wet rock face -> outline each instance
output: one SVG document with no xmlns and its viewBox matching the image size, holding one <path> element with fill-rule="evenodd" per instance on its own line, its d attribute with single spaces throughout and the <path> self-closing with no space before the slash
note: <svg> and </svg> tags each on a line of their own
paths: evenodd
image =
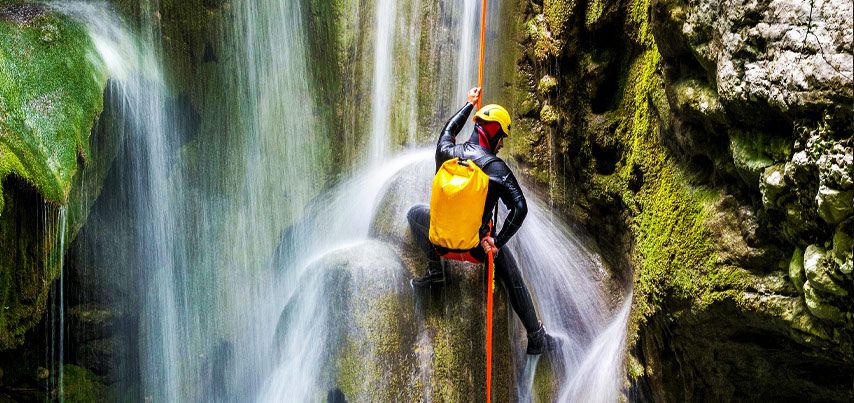
<svg viewBox="0 0 854 403">
<path fill-rule="evenodd" d="M 852 148 L 854 89 L 850 2 L 662 0 L 590 2 L 532 1 L 519 6 L 524 12 L 517 85 L 522 93 L 517 102 L 515 151 L 531 175 L 552 187 L 556 203 L 591 226 L 609 248 L 623 231 L 634 240 L 624 251 L 634 262 L 635 303 L 630 331 L 639 345 L 638 359 L 648 371 L 636 371 L 639 393 L 655 400 L 733 400 L 749 387 L 757 390 L 754 399 L 774 397 L 828 400 L 851 400 L 850 378 L 813 376 L 820 372 L 850 372 L 854 366 L 854 306 L 850 246 L 854 218 Z M 568 8 L 555 7 L 555 3 L 574 4 Z M 554 18 L 565 10 L 568 18 Z"/>
<path fill-rule="evenodd" d="M 794 116 L 819 112 L 826 108 L 836 108 L 852 97 L 851 77 L 852 65 L 850 22 L 852 7 L 851 2 L 819 0 L 811 2 L 762 0 L 758 1 L 729 0 L 721 2 L 699 1 L 662 0 L 651 3 L 655 18 L 653 22 L 657 42 L 664 57 L 688 57 L 689 52 L 706 73 L 708 80 L 714 83 L 721 100 L 731 107 L 753 105 L 759 110 L 741 110 L 742 118 L 757 114 L 769 116 L 773 113 Z"/>
<path fill-rule="evenodd" d="M 416 261 L 402 262 L 389 242 L 368 241 L 330 252 L 313 264 L 308 270 L 312 277 L 285 308 L 279 320 L 277 335 L 281 365 L 293 364 L 308 340 L 313 343 L 306 348 L 320 349 L 321 379 L 312 393 L 318 397 L 326 393 L 345 396 L 348 401 L 416 401 L 428 396 L 437 401 L 464 401 L 484 394 L 483 315 L 483 277 L 478 265 L 449 264 L 446 273 L 451 284 L 444 288 L 414 292 L 407 282 L 420 269 L 411 265 Z M 493 379 L 496 398 L 508 399 L 513 392 L 512 369 L 509 359 L 512 352 L 508 342 L 506 309 L 495 309 L 495 358 Z M 307 309 L 316 323 L 295 343 L 287 337 L 289 328 L 301 326 L 293 321 L 306 317 Z M 305 300 L 318 291 L 324 294 L 324 306 L 307 305 Z M 414 245 L 398 244 L 408 250 L 401 256 L 418 256 Z M 496 306 L 507 304 L 502 295 L 497 295 Z"/>
<path fill-rule="evenodd" d="M 823 358 L 849 369 L 854 361 L 851 344 L 854 333 L 854 305 L 850 296 L 854 290 L 848 268 L 851 254 L 837 258 L 830 251 L 838 243 L 845 249 L 854 207 L 850 176 L 852 169 L 852 69 L 851 2 L 834 1 L 799 2 L 785 1 L 696 1 L 661 0 L 651 2 L 652 29 L 661 54 L 665 88 L 671 108 L 672 146 L 679 154 L 705 157 L 713 161 L 715 168 L 710 182 L 722 188 L 739 208 L 718 202 L 713 208 L 716 217 L 728 210 L 751 210 L 760 230 L 752 233 L 727 230 L 728 226 L 709 221 L 719 255 L 751 256 L 751 252 L 757 259 L 727 261 L 766 278 L 778 272 L 794 286 L 795 294 L 787 287 L 763 291 L 776 298 L 761 297 L 757 304 L 748 290 L 761 288 L 755 278 L 746 279 L 747 290 L 741 314 L 765 316 L 770 323 L 781 319 L 792 339 L 808 349 L 831 350 Z M 770 308 L 783 301 L 797 309 Z M 728 151 L 715 144 L 729 141 Z M 845 392 L 833 392 L 833 399 L 845 396 Z M 703 143 L 703 138 L 714 138 L 714 142 Z"/>
</svg>

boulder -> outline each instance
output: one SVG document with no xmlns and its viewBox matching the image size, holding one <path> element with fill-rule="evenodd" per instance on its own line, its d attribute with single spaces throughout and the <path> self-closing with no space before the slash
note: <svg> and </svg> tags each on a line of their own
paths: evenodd
<svg viewBox="0 0 854 403">
<path fill-rule="evenodd" d="M 538 84 L 538 92 L 543 96 L 550 95 L 558 85 L 558 81 L 554 76 L 550 75 L 544 75 L 540 80 Z"/>
<path fill-rule="evenodd" d="M 99 194 L 108 170 L 118 150 L 116 136 L 92 129 L 103 108 L 107 75 L 84 26 L 39 4 L 0 2 L 0 63 L 0 209 L 0 279 L 0 301 L 4 302 L 0 314 L 0 351 L 22 345 L 26 333 L 40 321 L 46 308 L 50 286 L 61 270 L 62 256 L 87 218 L 90 208 Z"/>
<path fill-rule="evenodd" d="M 799 292 L 803 292 L 803 288 L 805 280 L 804 269 L 804 256 L 803 252 L 800 248 L 796 248 L 790 261 L 789 268 L 789 277 Z"/>
<path fill-rule="evenodd" d="M 844 190 L 851 189 L 854 185 L 852 178 L 854 170 L 854 151 L 851 146 L 847 147 L 837 143 L 818 159 L 817 163 L 819 170 L 820 183 L 826 186 Z"/>
<path fill-rule="evenodd" d="M 811 285 L 808 281 L 804 286 L 804 296 L 807 307 L 812 315 L 818 318 L 828 320 L 834 322 L 841 323 L 845 323 L 845 317 L 842 311 L 837 307 L 829 304 L 825 302 Z"/>
<path fill-rule="evenodd" d="M 854 213 L 854 190 L 842 191 L 829 188 L 825 186 L 820 186 L 817 194 L 815 198 L 818 208 L 818 213 L 820 217 L 830 224 L 834 224 L 838 223 L 853 213 Z"/>
<path fill-rule="evenodd" d="M 776 202 L 778 198 L 784 191 L 786 187 L 785 174 L 785 164 L 776 164 L 766 168 L 762 175 L 760 183 L 760 190 L 762 197 L 763 206 L 767 209 L 772 209 L 776 207 Z"/>
<path fill-rule="evenodd" d="M 483 395 L 483 347 L 478 341 L 483 339 L 482 272 L 469 265 L 449 265 L 446 270 L 452 284 L 434 292 L 413 293 L 408 281 L 420 267 L 406 267 L 391 244 L 379 241 L 365 241 L 328 252 L 305 269 L 309 276 L 280 315 L 277 334 L 280 367 L 298 374 L 311 373 L 300 361 L 308 358 L 321 360 L 315 375 L 321 378 L 306 397 L 324 396 L 328 391 L 337 390 L 349 401 L 416 401 L 427 395 L 438 401 L 463 401 L 468 397 Z M 506 309 L 496 309 L 495 344 L 496 364 L 493 375 L 495 384 L 511 385 L 509 336 L 498 329 L 506 329 Z M 307 338 L 324 346 L 324 352 L 317 356 L 302 355 L 299 344 Z M 310 316 L 316 323 L 294 340 L 292 328 L 305 329 L 297 321 Z M 265 397 L 283 399 L 291 393 L 270 386 Z M 508 388 L 496 388 L 496 396 L 506 396 L 513 391 Z M 503 304 L 503 298 L 497 295 L 497 304 Z M 417 254 L 418 250 L 410 249 L 407 254 Z"/>
<path fill-rule="evenodd" d="M 833 278 L 832 273 L 833 269 L 832 260 L 828 259 L 827 251 L 816 245 L 809 245 L 804 252 L 804 271 L 808 282 L 814 290 L 838 296 L 847 296 L 848 292 Z"/>
</svg>

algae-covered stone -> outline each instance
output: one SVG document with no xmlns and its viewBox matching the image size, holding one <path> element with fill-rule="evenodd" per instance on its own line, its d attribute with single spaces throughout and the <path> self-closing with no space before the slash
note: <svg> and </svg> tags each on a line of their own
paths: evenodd
<svg viewBox="0 0 854 403">
<path fill-rule="evenodd" d="M 103 401 L 106 396 L 106 388 L 101 379 L 86 369 L 75 365 L 63 365 L 63 393 L 61 401 L 78 403 Z"/>
<path fill-rule="evenodd" d="M 825 303 L 808 281 L 804 286 L 804 295 L 806 304 L 811 314 L 818 318 L 836 322 L 844 322 L 844 314 L 838 307 Z"/>
<path fill-rule="evenodd" d="M 846 191 L 841 191 L 824 186 L 820 186 L 816 197 L 816 201 L 818 208 L 818 215 L 827 222 L 833 224 L 840 222 L 854 212 L 854 191 L 850 190 Z"/>
<path fill-rule="evenodd" d="M 107 77 L 83 26 L 65 17 L 46 11 L 42 5 L 0 5 L 0 180 L 11 173 L 23 178 L 48 200 L 57 203 L 66 203 L 73 177 L 78 169 L 78 157 L 84 160 L 90 159 L 89 135 L 92 127 L 103 106 L 103 91 Z"/>
<path fill-rule="evenodd" d="M 757 189 L 759 184 L 759 178 L 765 169 L 778 161 L 784 160 L 788 153 L 789 145 L 787 139 L 773 136 L 759 132 L 747 132 L 739 130 L 733 130 L 730 134 L 730 150 L 734 164 L 739 174 L 746 183 Z"/>
<path fill-rule="evenodd" d="M 833 238 L 833 259 L 838 266 L 838 270 L 845 279 L 852 280 L 852 272 L 854 268 L 854 251 L 851 250 L 854 248 L 854 240 L 850 234 L 845 229 L 845 224 L 843 223 L 838 226 Z"/>
<path fill-rule="evenodd" d="M 0 257 L 0 350 L 21 345 L 25 333 L 39 322 L 46 307 L 50 283 L 59 273 L 60 258 L 83 223 L 93 202 L 98 196 L 104 178 L 117 149 L 116 137 L 98 132 L 98 146 L 90 148 L 90 132 L 102 108 L 106 73 L 85 28 L 69 18 L 50 11 L 43 5 L 21 4 L 0 4 Z"/>
<path fill-rule="evenodd" d="M 805 279 L 804 272 L 804 256 L 803 252 L 800 248 L 796 248 L 790 261 L 789 268 L 789 276 L 792 282 L 798 290 L 798 291 L 803 292 L 803 288 Z"/>
<path fill-rule="evenodd" d="M 766 209 L 774 208 L 776 204 L 777 199 L 785 189 L 786 186 L 784 170 L 785 166 L 784 164 L 775 164 L 765 169 L 762 175 L 760 183 L 760 191 L 762 195 L 762 202 Z"/>
<path fill-rule="evenodd" d="M 306 337 L 317 337 L 311 342 L 324 344 L 324 353 L 319 355 L 321 371 L 316 393 L 321 394 L 338 387 L 350 401 L 414 401 L 419 391 L 414 388 L 415 358 L 411 352 L 415 337 L 412 307 L 405 297 L 411 291 L 403 275 L 405 270 L 394 250 L 387 243 L 368 241 L 330 251 L 306 268 L 309 278 L 303 280 L 303 285 L 283 311 L 277 327 L 276 338 L 279 342 L 280 365 L 288 370 L 299 371 L 292 361 L 303 357 L 303 344 Z M 318 323 L 309 330 L 310 334 L 293 335 L 290 328 L 301 325 L 293 322 L 309 316 Z M 316 299 L 319 294 L 323 296 L 322 304 Z M 284 396 L 270 396 L 280 400 Z"/>
<path fill-rule="evenodd" d="M 545 124 L 550 126 L 554 125 L 560 121 L 560 117 L 555 107 L 551 105 L 544 105 L 540 112 L 540 120 Z"/>
<path fill-rule="evenodd" d="M 839 285 L 834 279 L 831 274 L 832 268 L 827 257 L 827 251 L 816 245 L 809 245 L 804 252 L 804 270 L 808 283 L 816 290 L 827 293 L 840 296 L 845 296 L 849 293 Z"/>
<path fill-rule="evenodd" d="M 851 235 L 845 232 L 842 226 L 839 226 L 834 234 L 833 241 L 833 256 L 838 262 L 850 261 L 852 257 L 852 248 L 854 248 L 854 240 Z"/>
<path fill-rule="evenodd" d="M 672 89 L 675 95 L 676 106 L 681 114 L 686 118 L 698 121 L 707 121 L 715 123 L 724 123 L 726 120 L 726 114 L 714 89 L 698 80 L 694 79 L 689 79 L 674 83 Z"/>
<path fill-rule="evenodd" d="M 558 83 L 557 79 L 553 76 L 549 75 L 544 75 L 540 80 L 538 84 L 538 92 L 542 95 L 547 95 L 551 94 L 556 87 L 557 87 Z"/>
</svg>

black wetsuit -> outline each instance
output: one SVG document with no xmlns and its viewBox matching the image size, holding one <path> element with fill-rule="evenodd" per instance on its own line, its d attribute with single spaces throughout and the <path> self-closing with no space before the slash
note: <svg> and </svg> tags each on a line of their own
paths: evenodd
<svg viewBox="0 0 854 403">
<path fill-rule="evenodd" d="M 497 202 L 501 200 L 508 209 L 508 214 L 498 234 L 494 237 L 496 246 L 501 249 L 519 229 L 527 213 L 526 200 L 516 179 L 504 161 L 499 158 L 489 149 L 480 145 L 476 140 L 455 145 L 455 137 L 463 127 L 473 108 L 473 104 L 468 103 L 446 123 L 438 141 L 435 158 L 437 170 L 446 161 L 453 158 L 470 159 L 486 173 L 490 179 L 483 217 L 483 224 L 480 231 L 482 239 L 489 231 L 488 225 Z M 539 322 L 534 306 L 515 259 L 509 250 L 502 248 L 495 258 L 495 274 L 507 290 L 510 302 L 528 332 L 535 332 L 539 327 Z M 408 220 L 414 237 L 419 246 L 426 254 L 431 263 L 439 263 L 441 250 L 429 241 L 429 208 L 425 205 L 415 205 L 408 213 Z M 478 246 L 468 251 L 474 258 L 482 262 L 486 259 L 485 252 Z M 478 138 L 475 132 L 471 139 Z"/>
</svg>

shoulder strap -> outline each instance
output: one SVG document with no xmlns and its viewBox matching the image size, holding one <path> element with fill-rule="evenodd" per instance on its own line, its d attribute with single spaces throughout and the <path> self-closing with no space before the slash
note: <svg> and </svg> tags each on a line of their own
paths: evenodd
<svg viewBox="0 0 854 403">
<path fill-rule="evenodd" d="M 488 154 L 483 156 L 482 156 L 474 160 L 475 164 L 483 170 L 487 165 L 496 161 L 500 160 L 500 158 L 494 155 L 490 155 Z"/>
</svg>

